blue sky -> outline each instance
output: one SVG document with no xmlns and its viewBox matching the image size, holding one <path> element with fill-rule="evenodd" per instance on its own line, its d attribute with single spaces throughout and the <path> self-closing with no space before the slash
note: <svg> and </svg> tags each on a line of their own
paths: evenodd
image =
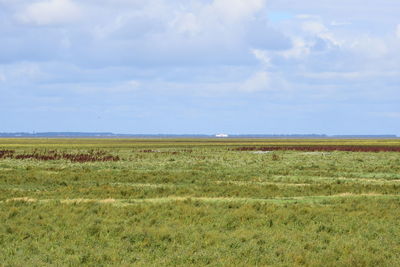
<svg viewBox="0 0 400 267">
<path fill-rule="evenodd" d="M 303 0 L 76 0 L 0 0 L 0 132 L 25 131 L 108 131 L 120 133 L 201 133 L 296 134 L 315 133 L 338 134 L 400 134 L 400 2 L 396 0 Z"/>
</svg>

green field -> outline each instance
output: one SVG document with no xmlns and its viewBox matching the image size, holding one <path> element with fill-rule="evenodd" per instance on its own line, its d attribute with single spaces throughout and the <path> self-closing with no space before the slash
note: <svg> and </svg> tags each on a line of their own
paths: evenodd
<svg viewBox="0 0 400 267">
<path fill-rule="evenodd" d="M 0 158 L 0 266 L 186 266 L 190 265 L 233 266 L 400 266 L 400 152 L 323 152 L 277 151 L 262 154 L 255 151 L 237 151 L 233 149 L 243 146 L 299 145 L 303 146 L 326 145 L 400 146 L 400 140 L 335 140 L 181 139 L 0 139 L 0 150 L 15 150 L 15 155 L 61 153 L 75 154 L 102 151 L 108 155 L 118 156 L 120 160 L 100 162 L 73 162 L 69 160 L 48 160 Z"/>
</svg>

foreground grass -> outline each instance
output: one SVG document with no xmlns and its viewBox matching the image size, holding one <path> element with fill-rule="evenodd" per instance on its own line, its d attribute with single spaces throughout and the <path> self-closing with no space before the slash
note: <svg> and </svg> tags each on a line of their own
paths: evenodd
<svg viewBox="0 0 400 267">
<path fill-rule="evenodd" d="M 128 266 L 133 265 L 229 265 L 290 266 L 294 265 L 329 266 L 396 266 L 400 260 L 400 230 L 398 226 L 400 207 L 400 154 L 392 152 L 378 153 L 353 153 L 349 152 L 311 153 L 284 151 L 262 154 L 232 151 L 232 147 L 248 144 L 264 145 L 274 143 L 292 145 L 296 142 L 315 144 L 316 143 L 400 145 L 397 140 L 243 140 L 225 141 L 201 140 L 90 140 L 0 139 L 0 149 L 14 149 L 18 152 L 28 152 L 35 148 L 79 152 L 101 148 L 111 154 L 120 156 L 121 160 L 116 162 L 73 163 L 65 160 L 48 161 L 0 159 L 0 266 L 41 266 L 45 265 L 96 266 L 109 265 Z M 152 153 L 144 153 L 142 149 L 150 149 Z"/>
<path fill-rule="evenodd" d="M 107 204 L 83 203 L 78 204 L 10 202 L 2 205 L 1 216 L 4 220 L 0 242 L 2 249 L 1 260 L 4 265 L 16 266 L 35 265 L 77 265 L 85 264 L 93 266 L 138 264 L 143 265 L 237 265 L 264 265 L 377 266 L 395 266 L 398 262 L 399 249 L 398 216 L 393 210 L 398 210 L 399 201 L 394 199 L 347 199 L 327 201 L 323 204 L 228 203 L 204 203 L 200 201 L 179 201 L 168 203 L 151 203 L 117 207 Z"/>
</svg>

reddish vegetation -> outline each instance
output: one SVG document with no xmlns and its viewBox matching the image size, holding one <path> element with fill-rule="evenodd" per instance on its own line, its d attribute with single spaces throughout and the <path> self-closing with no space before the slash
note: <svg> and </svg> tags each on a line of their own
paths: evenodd
<svg viewBox="0 0 400 267">
<path fill-rule="evenodd" d="M 16 152 L 12 150 L 0 150 L 0 159 L 4 158 L 8 158 L 12 157 L 12 155 Z"/>
<path fill-rule="evenodd" d="M 5 150 L 0 150 L 0 159 L 4 158 L 23 159 L 33 159 L 45 161 L 54 160 L 68 160 L 72 162 L 81 162 L 79 163 L 88 162 L 96 162 L 101 161 L 99 162 L 112 161 L 118 161 L 121 159 L 117 156 L 109 155 L 102 151 L 90 151 L 87 153 L 75 153 L 77 154 L 63 152 L 51 151 L 41 152 L 36 150 L 31 153 L 15 154 L 15 151 Z"/>
<path fill-rule="evenodd" d="M 316 151 L 338 151 L 361 152 L 400 152 L 400 146 L 348 146 L 326 145 L 319 146 L 278 146 L 256 147 L 239 147 L 232 150 L 239 151 L 269 151 L 284 150 L 305 151 L 309 152 Z"/>
</svg>

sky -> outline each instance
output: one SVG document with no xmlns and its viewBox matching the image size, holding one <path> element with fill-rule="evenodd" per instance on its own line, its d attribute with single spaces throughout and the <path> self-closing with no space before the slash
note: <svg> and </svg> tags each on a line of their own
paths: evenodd
<svg viewBox="0 0 400 267">
<path fill-rule="evenodd" d="M 0 132 L 80 131 L 143 134 L 211 134 L 220 133 L 243 134 L 400 134 L 400 1 L 392 0 L 140 0 L 0 0 Z"/>
</svg>

